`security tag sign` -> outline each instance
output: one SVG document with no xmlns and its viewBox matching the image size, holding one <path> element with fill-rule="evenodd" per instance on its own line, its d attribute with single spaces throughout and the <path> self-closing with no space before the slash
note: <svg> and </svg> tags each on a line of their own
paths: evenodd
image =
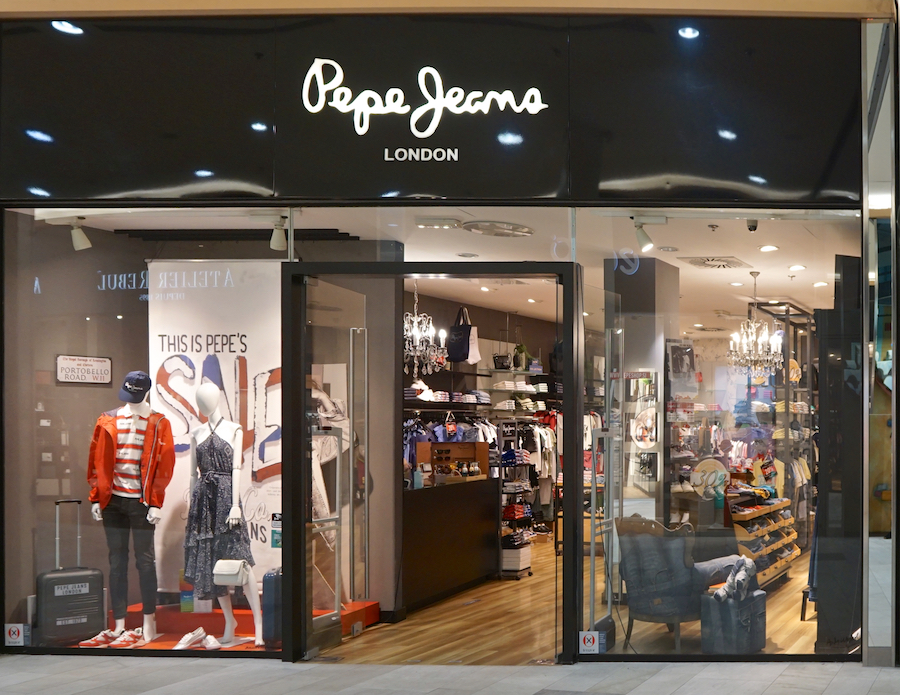
<svg viewBox="0 0 900 695">
<path fill-rule="evenodd" d="M 30 646 L 30 630 L 31 626 L 27 624 L 5 624 L 5 633 L 4 642 L 5 646 Z"/>
<path fill-rule="evenodd" d="M 599 632 L 595 631 L 581 631 L 579 634 L 579 654 L 599 654 Z"/>
</svg>

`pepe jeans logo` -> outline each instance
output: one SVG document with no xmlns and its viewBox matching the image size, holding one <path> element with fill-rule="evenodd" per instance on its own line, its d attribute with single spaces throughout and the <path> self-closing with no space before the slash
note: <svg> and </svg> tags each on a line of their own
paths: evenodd
<svg viewBox="0 0 900 695">
<path fill-rule="evenodd" d="M 474 90 L 468 93 L 461 87 L 453 86 L 445 91 L 442 78 L 437 69 L 429 66 L 422 67 L 418 74 L 418 86 L 426 102 L 412 110 L 402 89 L 394 87 L 388 89 L 383 96 L 374 90 L 365 89 L 355 96 L 350 88 L 343 86 L 344 72 L 340 64 L 330 59 L 316 58 L 305 76 L 302 95 L 305 108 L 311 113 L 320 113 L 326 105 L 342 113 L 353 113 L 355 131 L 359 135 L 367 134 L 372 116 L 392 114 L 403 115 L 410 113 L 409 125 L 413 136 L 422 139 L 430 137 L 438 128 L 445 110 L 455 114 L 488 114 L 494 105 L 502 111 L 508 107 L 516 113 L 536 114 L 549 107 L 542 100 L 541 91 L 535 87 L 527 89 L 519 102 L 511 90 L 485 92 Z M 325 77 L 326 66 L 333 75 L 329 78 Z"/>
</svg>

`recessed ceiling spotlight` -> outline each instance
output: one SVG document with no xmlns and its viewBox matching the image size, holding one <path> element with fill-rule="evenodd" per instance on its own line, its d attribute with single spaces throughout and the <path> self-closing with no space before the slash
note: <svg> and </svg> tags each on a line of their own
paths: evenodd
<svg viewBox="0 0 900 695">
<path fill-rule="evenodd" d="M 487 287 L 483 286 L 479 289 L 484 292 L 488 292 L 491 290 Z"/>
<path fill-rule="evenodd" d="M 789 267 L 789 270 L 794 271 L 806 270 L 806 266 L 800 264 L 796 264 Z"/>
<path fill-rule="evenodd" d="M 583 316 L 585 316 L 586 317 L 592 315 L 588 312 L 583 312 Z"/>
<path fill-rule="evenodd" d="M 51 194 L 43 188 L 33 186 L 26 189 L 30 194 L 41 197 L 50 197 Z"/>
<path fill-rule="evenodd" d="M 617 335 L 618 335 L 622 334 L 623 330 L 622 328 L 619 328 L 615 331 Z"/>
<path fill-rule="evenodd" d="M 458 228 L 461 221 L 455 218 L 431 217 L 416 217 L 415 220 L 416 226 L 421 229 L 445 229 Z"/>
<path fill-rule="evenodd" d="M 536 300 L 532 299 L 533 298 L 528 298 L 527 302 L 528 301 L 530 303 L 536 303 Z"/>
<path fill-rule="evenodd" d="M 123 315 L 118 315 L 117 314 L 116 319 L 121 320 L 123 319 Z"/>
<path fill-rule="evenodd" d="M 457 254 L 458 257 L 467 258 L 476 258 L 480 255 L 479 254 L 467 252 L 463 252 Z"/>
<path fill-rule="evenodd" d="M 676 247 L 670 246 L 663 246 L 658 248 L 660 249 L 658 250 L 665 252 L 676 252 L 680 250 Z"/>
<path fill-rule="evenodd" d="M 702 328 L 703 326 L 703 324 L 701 323 L 696 323 L 692 325 L 696 328 Z"/>
<path fill-rule="evenodd" d="M 774 245 L 764 245 L 759 247 L 758 247 L 761 252 L 771 252 L 776 251 L 780 248 Z"/>
<path fill-rule="evenodd" d="M 259 122 L 253 122 L 250 127 L 257 132 L 265 132 L 268 128 L 265 123 Z"/>
<path fill-rule="evenodd" d="M 751 175 L 747 177 L 751 182 L 756 183 L 761 185 L 765 185 L 768 181 L 766 179 L 760 176 L 756 175 Z"/>
<path fill-rule="evenodd" d="M 731 141 L 736 140 L 737 136 L 734 132 L 726 129 L 718 129 L 718 135 L 723 139 Z"/>
<path fill-rule="evenodd" d="M 828 285 L 828 283 L 823 281 L 818 281 L 820 282 L 813 283 L 813 287 L 824 287 Z"/>
<path fill-rule="evenodd" d="M 683 27 L 678 30 L 678 34 L 683 38 L 688 39 L 694 39 L 700 36 L 700 32 L 696 28 L 690 27 Z"/>
<path fill-rule="evenodd" d="M 467 221 L 461 225 L 463 229 L 476 234 L 487 236 L 513 238 L 529 237 L 534 234 L 534 230 L 526 226 L 514 223 L 484 220 L 480 221 Z"/>
<path fill-rule="evenodd" d="M 780 304 L 780 300 L 769 300 L 767 304 L 774 305 Z"/>
<path fill-rule="evenodd" d="M 213 176 L 213 172 L 209 170 L 203 169 L 199 169 L 194 172 L 195 176 L 201 178 L 205 178 Z"/>
<path fill-rule="evenodd" d="M 738 287 L 743 286 L 743 283 L 739 282 L 731 282 L 730 284 L 731 286 Z"/>
</svg>

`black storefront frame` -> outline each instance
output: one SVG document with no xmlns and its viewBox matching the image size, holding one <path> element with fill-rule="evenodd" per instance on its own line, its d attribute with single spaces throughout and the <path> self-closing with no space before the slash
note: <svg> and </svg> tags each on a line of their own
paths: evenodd
<svg viewBox="0 0 900 695">
<path fill-rule="evenodd" d="M 630 661 L 787 661 L 859 660 L 851 655 L 776 655 L 750 656 L 662 655 L 658 656 L 629 654 L 607 655 L 600 657 L 578 657 L 576 640 L 578 629 L 566 629 L 566 620 L 571 628 L 582 622 L 582 593 L 581 580 L 583 560 L 580 552 L 574 550 L 580 546 L 582 528 L 575 520 L 580 518 L 570 509 L 579 492 L 571 479 L 568 486 L 564 481 L 564 495 L 570 502 L 564 504 L 564 526 L 567 538 L 579 541 L 564 546 L 563 554 L 564 572 L 569 569 L 571 585 L 564 578 L 563 591 L 563 645 L 561 661 L 573 660 Z M 299 268 L 304 267 L 309 273 L 354 274 L 382 275 L 393 274 L 386 266 L 396 266 L 395 274 L 402 276 L 417 272 L 448 272 L 435 267 L 458 269 L 459 275 L 471 274 L 474 265 L 480 274 L 486 274 L 494 264 L 429 263 L 387 264 L 373 272 L 371 264 L 365 273 L 339 272 L 336 267 L 346 268 L 354 264 L 309 264 L 287 263 L 285 270 L 282 302 L 294 291 L 293 284 L 300 273 Z M 130 207 L 136 204 L 148 207 L 232 207 L 236 205 L 261 208 L 272 207 L 284 208 L 291 203 L 307 206 L 323 207 L 360 205 L 362 201 L 319 200 L 313 201 L 289 198 L 263 200 L 255 199 L 223 199 L 175 200 L 156 200 L 152 201 L 126 200 L 116 202 L 91 200 L 91 207 Z M 291 620 L 299 597 L 296 587 L 286 593 L 283 614 L 285 618 L 285 641 L 280 658 L 290 661 L 300 654 L 301 642 L 297 640 L 300 621 Z M 583 348 L 583 329 L 580 310 L 582 299 L 580 291 L 570 302 L 572 311 L 565 316 L 567 336 L 571 322 L 573 359 L 566 372 L 567 380 L 571 369 L 573 378 L 577 369 L 583 384 L 583 360 L 574 355 Z M 579 206 L 608 207 L 608 203 L 564 200 L 449 200 L 441 200 L 442 205 L 456 203 L 472 206 L 495 205 L 572 207 Z M 558 272 L 569 276 L 570 283 L 580 283 L 581 269 L 576 264 L 531 263 L 527 265 L 498 262 L 498 266 L 519 266 L 514 275 L 538 274 L 541 267 L 559 266 L 571 266 L 574 270 Z M 297 543 L 303 544 L 302 526 L 298 526 L 288 515 L 294 515 L 294 505 L 285 503 L 285 546 L 293 551 Z M 10 653 L 45 653 L 72 654 L 71 648 L 4 647 L 2 651 Z M 422 207 L 434 205 L 434 200 L 399 200 L 370 201 L 372 205 L 387 207 L 394 206 Z M 284 478 L 285 500 L 298 498 L 289 496 L 302 489 L 303 480 L 291 473 L 288 465 Z M 192 651 L 182 656 L 220 656 L 240 658 L 278 658 L 277 652 L 272 654 L 248 652 L 240 653 L 206 654 L 200 655 Z M 788 202 L 774 206 L 768 201 L 746 201 L 733 206 L 743 208 L 764 208 L 775 207 L 787 209 L 798 206 Z M 302 335 L 293 334 L 296 326 L 292 326 L 291 331 L 283 330 L 283 348 L 288 356 L 288 346 L 298 347 Z M 566 412 L 577 412 L 582 406 L 580 398 L 575 398 L 569 389 L 564 406 Z M 139 652 L 125 651 L 125 655 L 138 656 L 162 655 L 175 656 L 169 650 L 140 650 Z M 285 552 L 285 571 L 295 571 L 294 561 L 305 556 Z M 285 446 L 288 451 L 296 445 L 291 428 L 285 428 Z M 285 414 L 293 407 L 293 412 L 303 412 L 302 401 L 285 403 Z M 656 204 L 646 204 L 642 207 L 684 207 L 684 204 L 660 202 Z M 47 202 L 46 207 L 69 205 L 76 201 L 51 200 Z M 287 383 L 292 368 L 290 363 L 286 358 L 282 363 Z M 21 200 L 19 207 L 34 207 L 35 200 Z M 5 529 L 5 518 L 0 518 L 0 534 Z M 5 559 L 5 537 L 0 539 Z M 0 577 L 0 589 L 4 589 L 5 577 Z M 0 479 L 0 493 L 4 492 L 4 481 Z M 896 301 L 898 289 L 895 282 L 894 295 Z M 0 598 L 5 604 L 5 590 Z M 284 322 L 289 312 L 283 311 Z M 0 317 L 4 307 L 0 303 Z M 896 66 L 897 55 L 895 50 L 894 57 Z M 895 176 L 894 185 L 899 185 Z M 689 207 L 704 207 L 694 204 Z M 864 169 L 861 176 L 867 176 Z"/>
</svg>

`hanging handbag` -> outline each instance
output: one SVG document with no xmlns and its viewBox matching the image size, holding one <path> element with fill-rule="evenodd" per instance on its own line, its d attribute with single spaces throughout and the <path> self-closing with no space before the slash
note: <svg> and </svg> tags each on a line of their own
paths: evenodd
<svg viewBox="0 0 900 695">
<path fill-rule="evenodd" d="M 243 586 L 249 581 L 250 564 L 245 560 L 233 560 L 221 559 L 216 562 L 213 571 L 213 580 L 215 585 L 220 586 Z"/>
<path fill-rule="evenodd" d="M 467 308 L 461 306 L 458 312 L 455 323 L 450 329 L 447 343 L 448 361 L 453 362 L 465 362 L 469 364 L 477 364 L 481 359 L 478 343 L 477 328 L 471 324 Z"/>
</svg>

